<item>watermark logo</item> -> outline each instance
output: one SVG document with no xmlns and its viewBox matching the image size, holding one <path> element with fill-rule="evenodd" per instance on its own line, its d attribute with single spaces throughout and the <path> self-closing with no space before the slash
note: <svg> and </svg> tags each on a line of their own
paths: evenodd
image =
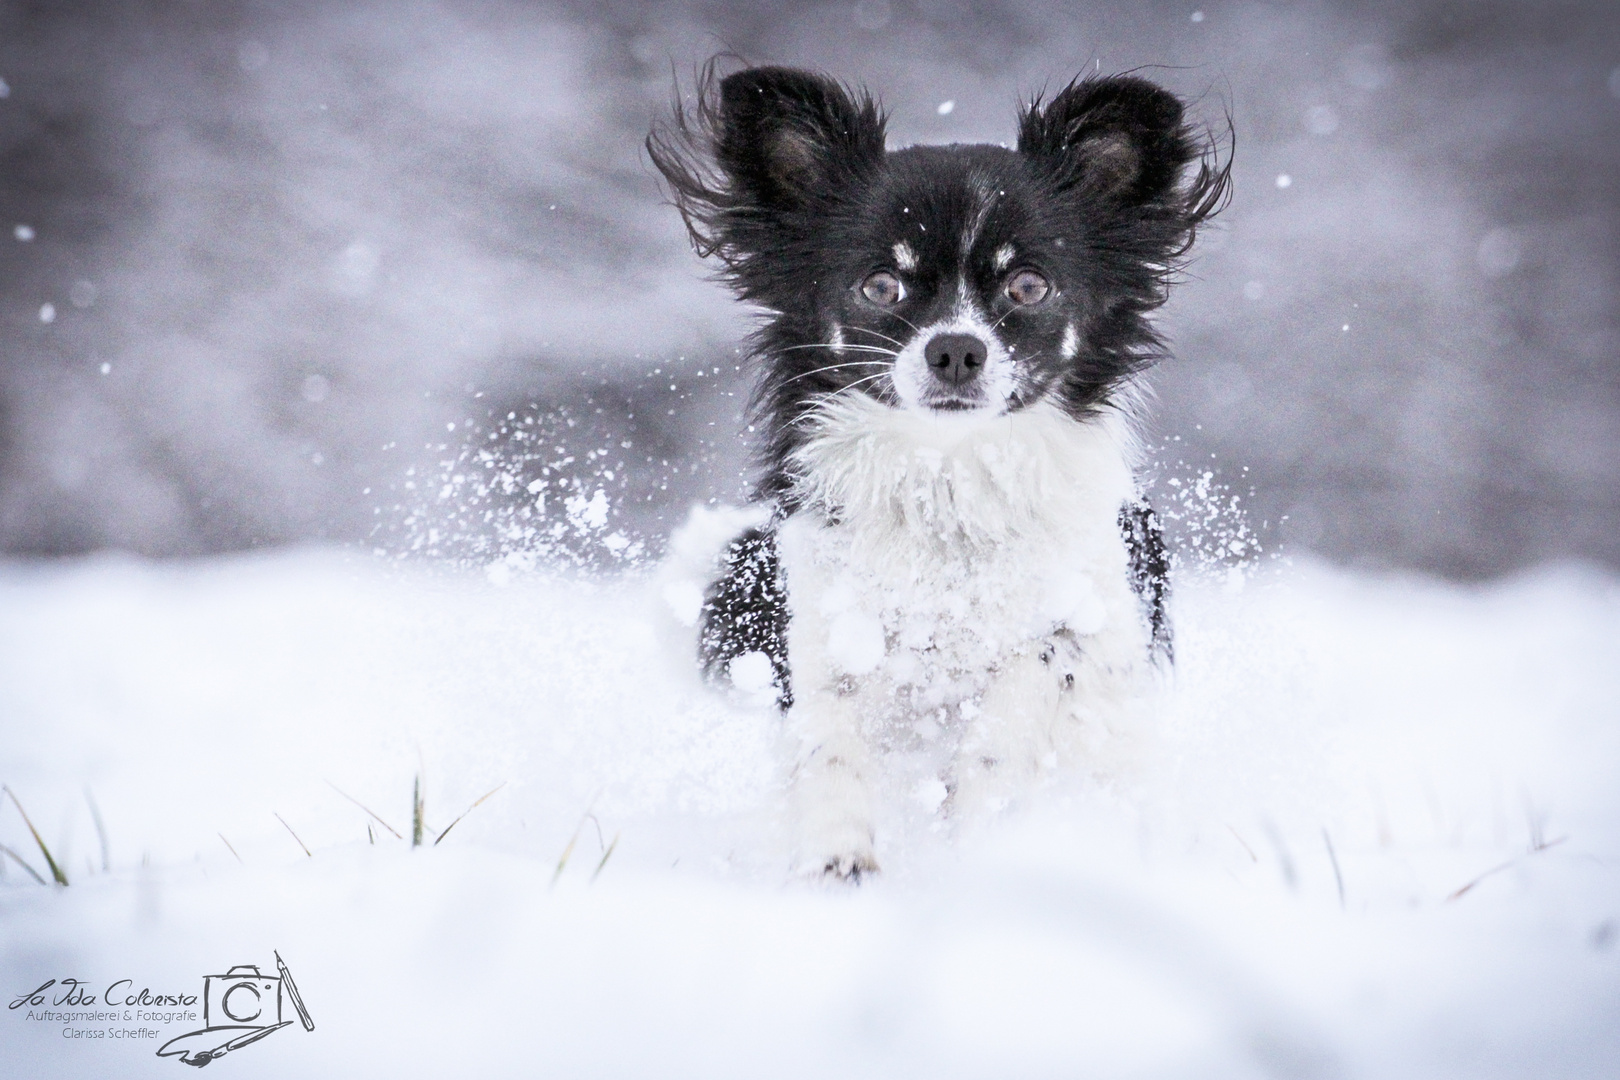
<svg viewBox="0 0 1620 1080">
<path fill-rule="evenodd" d="M 294 1023 L 283 1019 L 283 1000 L 289 1001 L 306 1033 L 314 1030 L 314 1024 L 285 962 L 274 952 L 276 975 L 264 975 L 256 965 L 233 965 L 224 975 L 205 975 L 202 998 L 204 1027 L 169 1040 L 157 1052 L 158 1057 L 176 1057 L 184 1064 L 201 1067 L 233 1051 L 247 1047 Z"/>
<path fill-rule="evenodd" d="M 156 1055 L 200 1067 L 297 1023 L 310 1033 L 315 1025 L 286 963 L 274 950 L 274 974 L 267 974 L 253 964 L 232 966 L 223 974 L 203 976 L 202 993 L 157 993 L 149 986 L 137 990 L 135 979 L 118 979 L 104 986 L 79 978 L 50 979 L 12 999 L 7 1009 L 24 1021 L 45 1025 L 60 1025 L 61 1037 L 80 1046 L 94 1040 L 130 1042 L 165 1039 Z M 203 1026 L 171 1038 L 164 1029 L 200 1022 Z M 283 1016 L 289 1006 L 296 1020 Z"/>
</svg>

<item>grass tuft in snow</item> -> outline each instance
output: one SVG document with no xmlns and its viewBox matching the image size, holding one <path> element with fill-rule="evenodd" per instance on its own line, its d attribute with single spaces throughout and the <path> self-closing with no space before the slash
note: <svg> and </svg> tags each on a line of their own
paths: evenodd
<svg viewBox="0 0 1620 1080">
<path fill-rule="evenodd" d="M 1504 862 L 1482 873 L 1446 897 L 1446 903 L 1455 902 L 1490 877 L 1519 865 L 1524 859 L 1564 843 L 1569 838 L 1565 836 L 1549 842 L 1544 842 L 1538 837 L 1533 839 L 1531 849 L 1524 855 Z"/>
<path fill-rule="evenodd" d="M 562 853 L 558 861 L 548 887 L 554 887 L 561 876 L 573 852 L 580 834 L 585 822 L 583 818 L 574 832 Z"/>
<path fill-rule="evenodd" d="M 622 833 L 616 833 L 613 839 L 607 846 L 590 879 L 592 883 L 599 877 L 616 848 Z"/>
<path fill-rule="evenodd" d="M 425 811 L 422 777 L 419 772 L 414 780 L 413 787 L 412 812 L 412 834 L 411 845 L 413 849 L 421 846 L 425 827 L 424 817 Z"/>
<path fill-rule="evenodd" d="M 438 845 L 460 821 L 481 804 L 506 786 L 506 782 L 504 781 L 496 787 L 474 801 L 462 814 L 457 816 L 448 826 L 437 835 L 433 842 L 434 846 Z"/>
<path fill-rule="evenodd" d="M 0 853 L 10 857 L 25 870 L 41 885 L 47 885 L 46 880 L 16 852 L 8 846 L 0 844 Z"/>
<path fill-rule="evenodd" d="M 616 834 L 612 842 L 607 844 L 599 821 L 589 808 L 582 816 L 559 859 L 550 882 L 550 887 L 554 887 L 565 869 L 587 822 L 591 823 L 596 829 L 599 845 L 603 852 L 600 860 L 591 876 L 590 881 L 594 881 L 601 872 L 617 845 L 621 834 Z"/>
<path fill-rule="evenodd" d="M 403 839 L 402 834 L 367 806 L 348 794 L 327 780 L 328 785 L 344 798 L 359 808 L 390 832 L 396 839 Z M 370 827 L 368 823 L 368 836 L 371 836 Z M 374 836 L 371 841 L 374 843 Z"/>
<path fill-rule="evenodd" d="M 48 847 L 28 816 L 14 792 L 7 786 L 3 786 L 4 793 L 10 797 L 39 848 L 57 885 L 65 886 L 69 884 L 67 877 L 52 855 Z M 8 853 L 17 858 L 16 854 L 8 849 Z M 34 876 L 44 883 L 37 873 Z"/>
<path fill-rule="evenodd" d="M 279 813 L 272 812 L 276 818 L 299 845 L 307 857 L 313 857 L 312 853 L 297 834 Z"/>
</svg>

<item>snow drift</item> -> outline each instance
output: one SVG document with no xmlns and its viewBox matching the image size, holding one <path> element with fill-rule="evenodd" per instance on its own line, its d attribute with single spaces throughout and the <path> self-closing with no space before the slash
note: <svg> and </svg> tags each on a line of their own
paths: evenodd
<svg viewBox="0 0 1620 1080">
<path fill-rule="evenodd" d="M 659 638 L 657 582 L 645 575 L 593 581 L 515 570 L 490 577 L 309 550 L 176 567 L 112 557 L 0 570 L 0 776 L 20 798 L 72 885 L 42 888 L 9 857 L 0 891 L 0 975 L 10 1000 L 52 977 L 198 991 L 202 974 L 285 956 L 317 1027 L 278 1032 L 217 1064 L 234 1075 L 1434 1077 L 1593 1076 L 1620 1051 L 1620 806 L 1611 781 L 1620 758 L 1620 582 L 1569 566 L 1476 590 L 1299 565 L 1183 583 L 1177 599 L 1179 662 L 1154 738 L 1111 770 L 1053 785 L 988 826 L 959 834 L 894 785 L 884 795 L 901 821 L 877 883 L 829 892 L 787 884 L 773 713 L 713 697 Z M 0 1044 L 21 1075 L 175 1075 L 153 1046 L 63 1037 L 66 1024 L 26 1020 L 27 1006 L 0 1014 Z M 8 799 L 0 841 L 45 873 L 37 846 Z M 424 847 L 409 847 L 413 788 L 422 780 Z M 106 870 L 91 800 L 105 825 Z"/>
</svg>

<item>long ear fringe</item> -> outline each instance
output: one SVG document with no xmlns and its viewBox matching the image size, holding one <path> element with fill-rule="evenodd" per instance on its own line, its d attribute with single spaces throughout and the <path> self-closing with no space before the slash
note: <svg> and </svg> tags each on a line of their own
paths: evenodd
<svg viewBox="0 0 1620 1080">
<path fill-rule="evenodd" d="M 671 202 L 680 213 L 693 248 L 703 259 L 717 254 L 730 265 L 720 227 L 727 213 L 741 204 L 715 161 L 720 128 L 719 62 L 737 58 L 722 54 L 708 59 L 696 73 L 695 104 L 689 109 L 683 104 L 678 77 L 675 81 L 672 110 L 669 119 L 656 124 L 644 143 L 650 159 L 667 184 Z"/>
<path fill-rule="evenodd" d="M 745 253 L 734 248 L 736 228 L 757 217 L 757 206 L 737 190 L 718 162 L 723 122 L 721 102 L 722 64 L 729 61 L 748 67 L 742 58 L 730 53 L 713 56 L 697 70 L 692 105 L 684 105 L 677 77 L 669 119 L 656 124 L 644 143 L 650 159 L 667 184 L 670 200 L 680 213 L 692 245 L 700 257 L 717 256 L 733 272 L 745 261 Z M 885 114 L 869 92 L 846 84 L 838 84 L 860 119 L 881 132 Z"/>
<path fill-rule="evenodd" d="M 1185 233 L 1182 244 L 1169 255 L 1173 261 L 1180 261 L 1189 253 L 1195 242 L 1198 230 L 1228 206 L 1232 196 L 1231 172 L 1236 150 L 1236 135 L 1230 111 L 1224 113 L 1225 127 L 1225 161 L 1221 162 L 1221 142 L 1214 132 L 1206 129 L 1201 138 L 1195 139 L 1189 129 L 1183 127 L 1183 136 L 1199 148 L 1196 171 L 1185 186 L 1178 185 L 1178 200 Z"/>
<path fill-rule="evenodd" d="M 1181 122 L 1173 137 L 1196 156 L 1197 168 L 1188 178 L 1185 168 L 1170 194 L 1154 206 L 1154 216 L 1176 227 L 1177 239 L 1165 255 L 1164 279 L 1166 284 L 1183 268 L 1184 261 L 1194 245 L 1198 229 L 1228 206 L 1231 198 L 1231 171 L 1235 153 L 1236 135 L 1229 109 L 1225 114 L 1225 160 L 1221 161 L 1223 140 L 1211 129 L 1197 136 L 1188 124 Z M 1019 110 L 1017 122 L 1021 145 L 1047 101 L 1043 93 L 1035 93 Z M 1095 76 L 1080 76 L 1051 96 L 1054 100 L 1099 79 Z M 1057 142 L 1065 146 L 1076 134 L 1077 119 Z M 1051 133 L 1042 131 L 1042 143 L 1051 143 Z"/>
</svg>

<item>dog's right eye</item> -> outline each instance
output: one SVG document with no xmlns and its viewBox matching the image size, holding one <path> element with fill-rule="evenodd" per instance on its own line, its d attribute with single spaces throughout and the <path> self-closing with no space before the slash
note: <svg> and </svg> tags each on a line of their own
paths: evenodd
<svg viewBox="0 0 1620 1080">
<path fill-rule="evenodd" d="M 880 270 L 869 275 L 861 285 L 861 290 L 865 298 L 873 304 L 886 307 L 896 304 L 905 297 L 904 284 L 891 272 Z"/>
</svg>

